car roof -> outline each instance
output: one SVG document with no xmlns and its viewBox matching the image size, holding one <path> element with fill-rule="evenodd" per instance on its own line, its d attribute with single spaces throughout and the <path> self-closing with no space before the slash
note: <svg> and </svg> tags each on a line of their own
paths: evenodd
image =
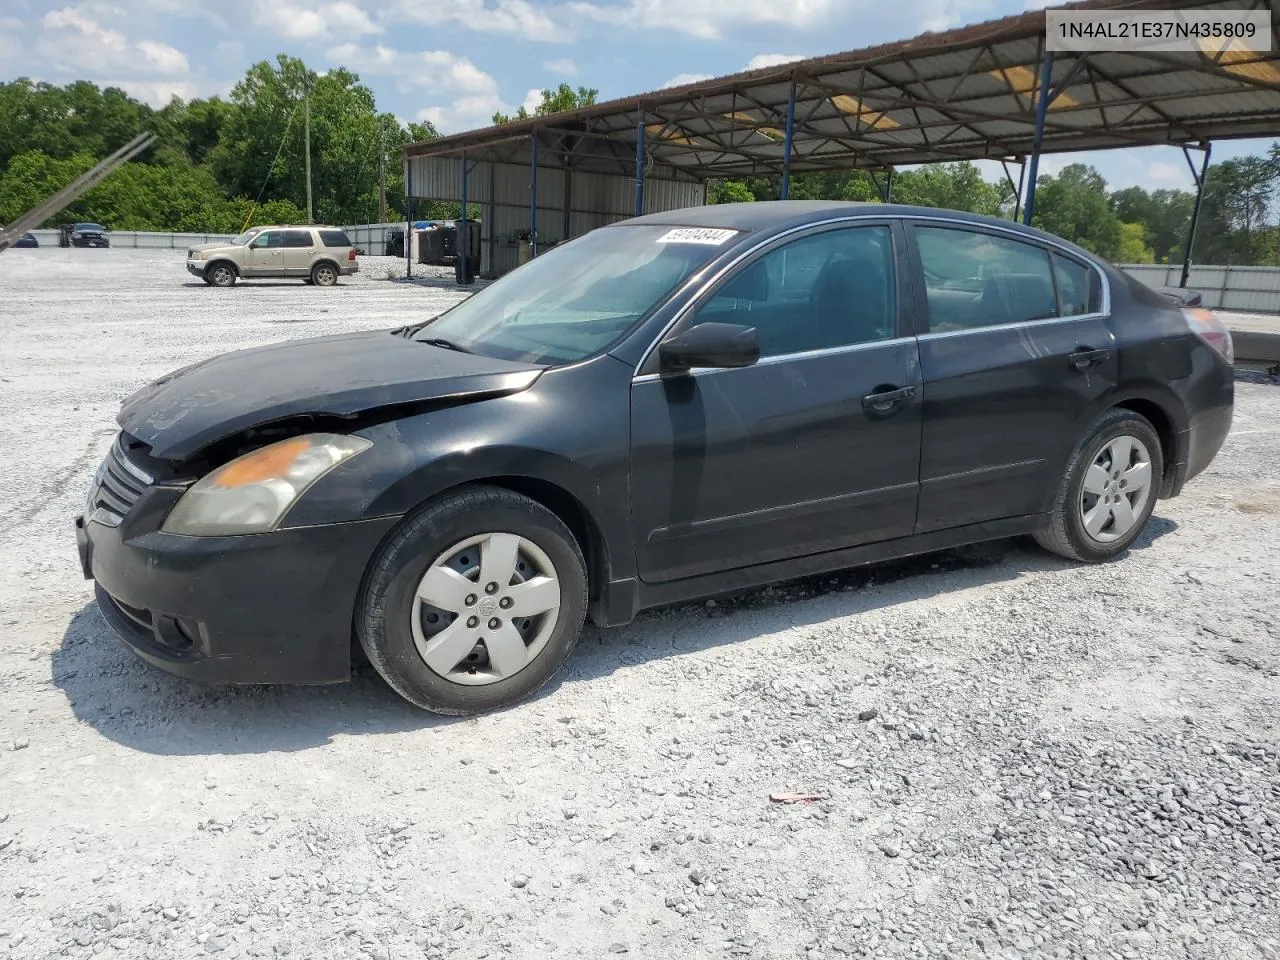
<svg viewBox="0 0 1280 960">
<path fill-rule="evenodd" d="M 787 228 L 822 222 L 839 216 L 890 217 L 910 217 L 933 216 L 980 226 L 994 226 L 1022 233 L 1033 239 L 1047 239 L 1095 260 L 1095 256 L 1068 241 L 1032 227 L 1000 218 L 954 210 L 911 205 L 845 201 L 801 200 L 791 201 L 777 200 L 710 205 L 672 210 L 617 222 L 610 227 L 630 225 L 660 225 L 730 229 L 750 233 L 764 232 L 773 233 Z"/>
</svg>

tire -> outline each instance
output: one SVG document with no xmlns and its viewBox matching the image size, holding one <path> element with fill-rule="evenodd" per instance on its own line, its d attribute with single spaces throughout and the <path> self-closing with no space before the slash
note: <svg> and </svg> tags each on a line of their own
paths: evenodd
<svg viewBox="0 0 1280 960">
<path fill-rule="evenodd" d="M 371 664 L 398 694 L 418 707 L 441 715 L 469 715 L 509 706 L 532 695 L 559 671 L 579 639 L 586 614 L 588 588 L 585 561 L 575 537 L 554 513 L 530 499 L 503 488 L 478 486 L 441 497 L 411 516 L 378 551 L 370 565 L 356 610 L 356 635 Z M 490 593 L 479 574 L 492 557 L 495 570 L 513 570 L 511 577 Z M 506 619 L 505 609 L 537 608 L 550 597 L 556 600 L 554 608 L 530 617 Z M 504 547 L 509 549 L 514 566 L 503 566 Z M 429 666 L 426 657 L 434 651 L 437 663 Z M 446 593 L 437 606 L 427 601 Z M 536 601 L 530 590 L 540 587 Z M 442 594 L 433 586 L 443 582 Z"/>
<path fill-rule="evenodd" d="M 315 285 L 325 287 L 332 286 L 337 283 L 338 275 L 338 269 L 331 263 L 322 262 L 315 265 L 312 269 L 310 277 L 311 282 Z"/>
<path fill-rule="evenodd" d="M 1157 499 L 1163 474 L 1163 453 L 1157 433 L 1147 419 L 1127 409 L 1114 408 L 1101 414 L 1090 426 L 1072 454 L 1055 495 L 1048 525 L 1033 535 L 1037 542 L 1049 551 L 1077 561 L 1096 563 L 1108 560 L 1126 550 L 1147 525 Z M 1146 487 L 1140 490 L 1141 477 L 1146 473 Z"/>
<path fill-rule="evenodd" d="M 304 285 L 313 285 L 314 281 L 309 276 L 303 279 Z"/>
<path fill-rule="evenodd" d="M 224 262 L 216 262 L 205 269 L 205 279 L 211 285 L 217 287 L 230 287 L 234 285 L 237 279 L 237 272 L 233 266 Z"/>
</svg>

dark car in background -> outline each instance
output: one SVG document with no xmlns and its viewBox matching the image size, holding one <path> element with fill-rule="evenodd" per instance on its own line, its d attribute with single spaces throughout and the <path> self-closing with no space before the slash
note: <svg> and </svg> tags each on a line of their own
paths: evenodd
<svg viewBox="0 0 1280 960">
<path fill-rule="evenodd" d="M 109 234 L 104 226 L 94 223 L 75 223 L 70 236 L 70 243 L 72 247 L 95 247 L 106 248 L 110 246 Z"/>
<path fill-rule="evenodd" d="M 556 247 L 435 318 L 409 327 L 300 340 L 218 356 L 163 377 L 124 401 L 118 438 L 97 475 L 77 527 L 81 560 L 107 622 L 145 661 L 189 678 L 229 682 L 336 682 L 349 677 L 353 633 L 377 671 L 405 698 L 425 709 L 463 715 L 507 705 L 538 690 L 565 662 L 589 616 L 599 625 L 625 624 L 644 608 L 982 540 L 1029 534 L 1050 551 L 1086 563 L 1115 558 L 1143 532 L 1158 497 L 1173 497 L 1214 458 L 1228 432 L 1233 408 L 1231 337 L 1210 312 L 1178 305 L 1080 248 L 1039 231 L 987 217 L 907 206 L 780 201 L 679 210 L 618 223 Z"/>
<path fill-rule="evenodd" d="M 26 232 L 12 244 L 12 248 L 38 248 L 39 244 L 37 238 L 30 232 Z"/>
</svg>

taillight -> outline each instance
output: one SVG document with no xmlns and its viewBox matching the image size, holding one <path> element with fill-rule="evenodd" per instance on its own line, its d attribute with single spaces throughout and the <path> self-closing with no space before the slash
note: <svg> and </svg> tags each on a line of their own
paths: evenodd
<svg viewBox="0 0 1280 960">
<path fill-rule="evenodd" d="M 353 248 L 349 251 L 348 258 L 349 261 L 355 261 L 357 258 L 357 251 Z"/>
<path fill-rule="evenodd" d="M 1188 308 L 1181 311 L 1191 331 L 1220 354 L 1228 364 L 1234 364 L 1234 349 L 1231 334 L 1212 311 L 1200 308 Z"/>
</svg>

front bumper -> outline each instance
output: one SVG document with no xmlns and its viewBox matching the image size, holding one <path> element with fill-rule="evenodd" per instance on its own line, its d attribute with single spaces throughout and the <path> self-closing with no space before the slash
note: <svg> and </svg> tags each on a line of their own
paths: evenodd
<svg viewBox="0 0 1280 960">
<path fill-rule="evenodd" d="M 282 530 L 260 535 L 200 538 L 150 532 L 129 537 L 126 525 L 111 527 L 79 517 L 76 522 L 77 544 L 85 577 L 94 580 L 98 603 L 105 619 L 130 650 L 152 665 L 188 679 L 224 683 L 332 683 L 349 678 L 354 611 L 365 568 L 378 545 L 397 520 L 391 518 Z"/>
<path fill-rule="evenodd" d="M 207 261 L 200 260 L 200 261 L 189 259 L 186 262 L 186 267 L 190 274 L 203 278 L 205 268 L 207 265 Z"/>
</svg>

